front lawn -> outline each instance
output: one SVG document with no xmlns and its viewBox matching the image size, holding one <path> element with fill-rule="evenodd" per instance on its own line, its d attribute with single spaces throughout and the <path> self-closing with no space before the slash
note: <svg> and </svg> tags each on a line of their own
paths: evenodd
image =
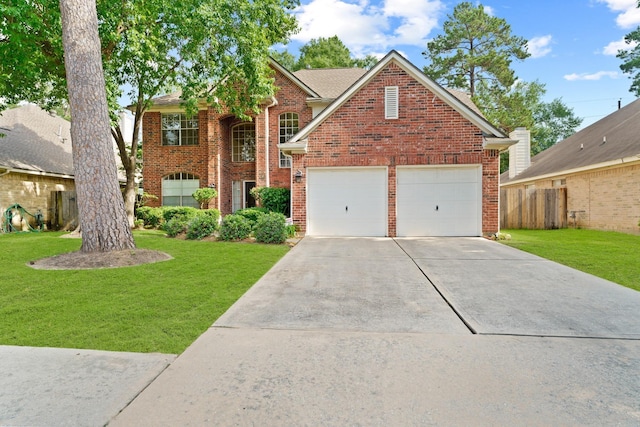
<svg viewBox="0 0 640 427">
<path fill-rule="evenodd" d="M 558 230 L 502 230 L 502 233 L 511 235 L 513 239 L 500 242 L 545 258 L 640 291 L 640 236 L 620 233 L 578 229 L 562 229 Z"/>
<path fill-rule="evenodd" d="M 140 352 L 180 353 L 200 335 L 289 250 L 285 245 L 191 241 L 167 238 L 158 231 L 135 232 L 137 247 L 162 251 L 173 256 L 173 260 L 152 264 L 114 269 L 88 270 L 36 270 L 25 265 L 30 261 L 80 249 L 80 240 L 59 238 L 60 233 L 0 234 L 0 345 L 42 346 Z"/>
</svg>

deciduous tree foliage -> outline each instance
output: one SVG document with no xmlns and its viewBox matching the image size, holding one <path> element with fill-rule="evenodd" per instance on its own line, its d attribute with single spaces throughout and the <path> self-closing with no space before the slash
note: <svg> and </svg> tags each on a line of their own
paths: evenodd
<svg viewBox="0 0 640 427">
<path fill-rule="evenodd" d="M 296 69 L 309 68 L 327 68 L 350 67 L 352 66 L 353 61 L 349 50 L 337 36 L 327 38 L 323 38 L 313 39 L 300 48 L 300 55 L 296 65 Z"/>
<path fill-rule="evenodd" d="M 515 81 L 515 73 L 510 67 L 512 60 L 523 60 L 530 56 L 527 50 L 527 40 L 521 37 L 513 36 L 510 27 L 504 19 L 488 15 L 481 4 L 475 6 L 470 2 L 462 2 L 456 6 L 443 25 L 443 33 L 427 43 L 427 49 L 423 54 L 431 63 L 424 68 L 424 72 L 433 79 L 446 86 L 463 90 L 474 96 L 479 82 L 483 82 L 486 88 L 495 89 L 503 89 L 511 87 Z"/>
<path fill-rule="evenodd" d="M 565 105 L 559 97 L 548 103 L 541 103 L 538 108 L 534 111 L 534 131 L 532 138 L 531 154 L 534 155 L 549 148 L 558 142 L 571 136 L 582 123 L 583 119 L 575 116 L 573 110 Z"/>
<path fill-rule="evenodd" d="M 112 123 L 112 130 L 127 177 L 125 204 L 129 220 L 132 225 L 136 191 L 135 178 L 140 124 L 153 97 L 181 89 L 186 109 L 194 114 L 200 99 L 212 104 L 225 103 L 239 116 L 256 109 L 274 90 L 267 58 L 271 45 L 285 42 L 297 28 L 295 18 L 288 12 L 298 4 L 296 0 L 120 0 L 97 0 L 97 7 L 101 51 Z M 0 74 L 0 90 L 6 104 L 27 99 L 48 109 L 61 103 L 67 97 L 61 34 L 60 15 L 57 0 L 8 1 L 0 4 Z M 134 117 L 133 135 L 126 138 L 117 123 L 118 100 L 123 98 L 133 105 Z M 125 139 L 133 140 L 130 145 L 125 144 Z"/>
<path fill-rule="evenodd" d="M 293 72 L 304 68 L 312 68 L 316 69 L 327 68 L 348 68 L 353 67 L 369 69 L 379 61 L 374 55 L 368 55 L 363 58 L 352 58 L 351 52 L 337 36 L 333 37 L 325 38 L 312 39 L 300 48 L 300 55 L 298 59 L 286 50 L 280 52 L 276 51 L 271 52 L 271 56 L 282 65 Z"/>
</svg>

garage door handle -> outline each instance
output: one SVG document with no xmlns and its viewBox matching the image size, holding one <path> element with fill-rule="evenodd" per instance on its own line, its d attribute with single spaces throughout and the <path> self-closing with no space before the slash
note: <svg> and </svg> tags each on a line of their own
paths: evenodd
<svg viewBox="0 0 640 427">
<path fill-rule="evenodd" d="M 345 212 L 348 213 L 348 206 L 345 206 Z"/>
<path fill-rule="evenodd" d="M 438 211 L 439 210 L 439 206 L 437 204 L 435 210 Z"/>
</svg>

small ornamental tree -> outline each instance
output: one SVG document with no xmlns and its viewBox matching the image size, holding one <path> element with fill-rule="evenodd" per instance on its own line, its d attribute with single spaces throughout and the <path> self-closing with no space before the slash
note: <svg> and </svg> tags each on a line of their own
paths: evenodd
<svg viewBox="0 0 640 427">
<path fill-rule="evenodd" d="M 200 205 L 200 209 L 206 209 L 209 203 L 213 198 L 217 197 L 218 194 L 216 190 L 212 188 L 199 188 L 191 195 Z"/>
</svg>

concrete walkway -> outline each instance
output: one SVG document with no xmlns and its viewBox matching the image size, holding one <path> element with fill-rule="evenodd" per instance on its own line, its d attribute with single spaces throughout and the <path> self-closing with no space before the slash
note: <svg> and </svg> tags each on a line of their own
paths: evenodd
<svg viewBox="0 0 640 427">
<path fill-rule="evenodd" d="M 173 355 L 131 353 L 68 349 L 0 346 L 0 426 L 102 426 L 125 407 L 175 359 Z"/>
<path fill-rule="evenodd" d="M 187 350 L 174 360 L 172 355 L 96 352 L 81 350 L 0 347 L 0 425 L 61 426 L 206 426 L 378 426 L 601 425 L 640 426 L 640 293 L 481 238 L 306 238 L 300 242 Z"/>
<path fill-rule="evenodd" d="M 565 425 L 640 425 L 640 293 L 483 239 L 337 239 L 305 238 L 123 411 L 109 426 L 209 425 L 224 426 L 260 425 L 281 426 Z"/>
</svg>

